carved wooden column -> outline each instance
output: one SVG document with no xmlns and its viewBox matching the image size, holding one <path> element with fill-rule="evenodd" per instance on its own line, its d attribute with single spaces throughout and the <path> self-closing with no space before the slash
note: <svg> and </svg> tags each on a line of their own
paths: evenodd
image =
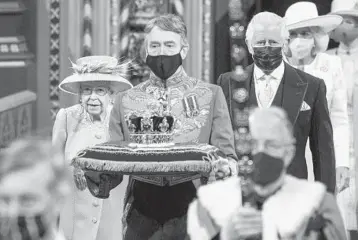
<svg viewBox="0 0 358 240">
<path fill-rule="evenodd" d="M 213 31 L 213 0 L 202 0 L 203 2 L 202 17 L 203 21 L 202 28 L 203 33 L 202 36 L 202 44 L 203 42 L 202 51 L 202 77 L 203 81 L 213 83 L 217 80 L 213 78 L 213 65 L 214 51 L 213 44 L 214 46 Z"/>
<path fill-rule="evenodd" d="M 60 43 L 61 45 L 60 36 L 60 23 L 61 9 L 60 0 L 50 0 L 50 57 L 49 55 L 50 69 L 49 75 L 50 83 L 50 100 L 52 104 L 51 109 L 51 116 L 52 120 L 54 120 L 59 109 L 59 91 L 58 86 L 60 81 Z"/>
<path fill-rule="evenodd" d="M 246 86 L 246 82 L 248 75 L 245 69 L 248 64 L 248 53 L 245 41 L 245 35 L 248 22 L 247 13 L 254 3 L 254 0 L 230 0 L 228 5 L 229 15 L 229 24 L 230 42 L 231 68 L 234 72 L 233 78 L 235 81 L 231 92 L 233 101 L 231 102 L 233 127 L 235 143 L 235 148 L 238 159 L 238 170 L 240 177 L 245 180 L 241 184 L 243 200 L 248 199 L 248 202 L 254 207 L 255 203 L 252 199 L 252 187 L 251 180 L 254 167 L 251 152 L 251 140 L 249 124 L 249 106 L 248 102 L 249 96 L 249 90 Z"/>
<path fill-rule="evenodd" d="M 34 102 L 36 99 L 36 94 L 28 89 L 30 79 L 27 79 L 33 74 L 29 74 L 29 70 L 34 63 L 33 61 L 34 55 L 29 51 L 28 42 L 25 36 L 25 29 L 30 26 L 32 22 L 27 19 L 24 14 L 27 9 L 26 5 L 20 0 L 0 0 L 0 74 L 1 78 L 0 97 L 0 148 L 4 147 L 11 141 L 18 137 L 22 136 L 31 132 L 33 128 L 33 116 Z"/>
<path fill-rule="evenodd" d="M 248 60 L 249 54 L 246 45 L 245 38 L 246 30 L 248 23 L 249 19 L 247 18 L 247 14 L 251 8 L 254 3 L 254 0 L 229 0 L 229 23 L 230 41 L 231 63 L 231 69 L 234 71 L 237 67 L 244 68 L 248 65 Z"/>
<path fill-rule="evenodd" d="M 203 80 L 202 76 L 203 54 L 203 17 L 202 13 L 203 5 L 203 1 L 197 1 L 185 0 L 184 4 L 185 10 L 183 16 L 185 22 L 187 27 L 187 36 L 190 47 L 186 58 L 183 62 L 183 66 L 186 71 L 188 75 Z"/>
<path fill-rule="evenodd" d="M 93 15 L 93 0 L 83 0 L 83 49 L 82 56 L 88 56 L 92 55 L 93 35 L 93 21 L 92 23 Z"/>
<path fill-rule="evenodd" d="M 94 0 L 93 3 L 93 47 L 92 51 L 93 55 L 110 55 L 110 40 L 111 22 L 110 24 L 111 16 L 111 11 L 112 11 L 111 7 L 112 0 Z M 116 10 L 118 15 L 119 14 L 118 9 L 118 5 Z M 118 17 L 117 20 L 117 30 L 118 32 Z M 116 7 L 114 3 L 112 6 Z"/>
</svg>

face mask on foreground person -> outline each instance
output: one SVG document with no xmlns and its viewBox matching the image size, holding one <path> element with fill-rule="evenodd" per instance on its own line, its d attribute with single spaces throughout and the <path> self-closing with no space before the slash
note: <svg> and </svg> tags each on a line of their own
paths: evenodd
<svg viewBox="0 0 358 240">
<path fill-rule="evenodd" d="M 61 152 L 52 147 L 51 141 L 48 141 L 35 138 L 29 138 L 14 141 L 8 148 L 1 151 L 0 156 L 0 240 L 44 240 L 63 239 L 57 228 L 58 215 L 64 199 L 70 190 L 69 185 L 69 176 L 66 170 L 63 156 Z"/>
<path fill-rule="evenodd" d="M 249 125 L 252 137 L 252 148 L 254 172 L 251 177 L 252 183 L 249 197 L 243 194 L 241 186 L 245 183 L 237 176 L 199 188 L 197 194 L 198 198 L 190 205 L 188 213 L 188 233 L 191 239 L 211 239 L 216 236 L 223 240 L 255 238 L 266 239 L 308 239 L 322 235 L 329 240 L 346 239 L 344 224 L 336 203 L 335 197 L 326 191 L 326 187 L 322 183 L 316 182 L 311 182 L 291 176 L 286 171 L 295 153 L 295 140 L 293 136 L 292 127 L 284 111 L 276 107 L 256 109 L 251 113 Z"/>
</svg>

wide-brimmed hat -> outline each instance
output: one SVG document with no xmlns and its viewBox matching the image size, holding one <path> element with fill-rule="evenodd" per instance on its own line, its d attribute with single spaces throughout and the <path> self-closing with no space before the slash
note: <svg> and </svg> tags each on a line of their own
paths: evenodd
<svg viewBox="0 0 358 240">
<path fill-rule="evenodd" d="M 329 14 L 334 14 L 342 16 L 347 16 L 358 17 L 358 0 L 333 0 L 332 4 L 331 5 L 331 13 Z"/>
<path fill-rule="evenodd" d="M 311 2 L 302 1 L 291 5 L 287 10 L 285 14 L 285 19 L 287 28 L 289 31 L 295 29 L 307 27 L 316 27 L 314 26 L 320 27 L 326 34 L 333 30 L 341 24 L 343 20 L 341 16 L 331 14 L 327 15 L 319 16 L 317 8 L 315 4 Z"/>
<path fill-rule="evenodd" d="M 119 92 L 124 91 L 133 87 L 133 86 L 125 77 L 125 73 L 127 69 L 129 62 L 126 62 L 122 64 L 118 64 L 118 60 L 116 58 L 108 56 L 90 56 L 86 57 L 83 57 L 77 60 L 76 63 L 72 63 L 72 67 L 74 70 L 74 74 L 66 78 L 60 83 L 59 88 L 63 91 L 73 94 L 79 94 L 80 90 L 80 83 L 97 82 L 102 82 L 108 85 L 115 93 Z"/>
</svg>

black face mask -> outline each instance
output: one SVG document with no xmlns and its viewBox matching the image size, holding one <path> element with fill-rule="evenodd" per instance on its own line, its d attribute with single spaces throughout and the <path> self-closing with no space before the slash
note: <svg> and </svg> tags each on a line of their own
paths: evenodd
<svg viewBox="0 0 358 240">
<path fill-rule="evenodd" d="M 48 226 L 44 218 L 43 214 L 39 214 L 32 216 L 18 216 L 17 218 L 13 219 L 9 217 L 3 216 L 0 217 L 0 239 L 7 240 L 39 240 L 43 239 L 47 236 L 48 232 Z"/>
<path fill-rule="evenodd" d="M 259 67 L 265 74 L 269 74 L 274 70 L 281 64 L 282 60 L 282 47 L 273 47 L 267 46 L 265 47 L 254 47 L 253 50 L 254 51 L 253 58 L 254 62 L 258 68 Z"/>
<path fill-rule="evenodd" d="M 155 56 L 148 55 L 146 59 L 146 63 L 153 73 L 161 79 L 166 80 L 176 72 L 178 68 L 182 65 L 182 59 L 179 51 L 179 53 L 178 54 L 169 56 L 165 55 L 161 55 Z"/>
<path fill-rule="evenodd" d="M 253 178 L 252 180 L 257 184 L 262 186 L 266 186 L 278 180 L 282 173 L 284 168 L 284 162 L 282 159 L 273 157 L 265 153 L 261 152 L 256 154 L 253 157 L 254 167 Z"/>
</svg>

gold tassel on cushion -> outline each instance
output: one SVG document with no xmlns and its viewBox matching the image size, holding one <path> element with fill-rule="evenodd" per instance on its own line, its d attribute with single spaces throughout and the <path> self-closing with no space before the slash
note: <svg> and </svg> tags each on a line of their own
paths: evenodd
<svg viewBox="0 0 358 240">
<path fill-rule="evenodd" d="M 172 174 L 194 172 L 203 173 L 210 173 L 212 169 L 211 163 L 206 161 L 198 160 L 175 161 L 171 162 L 134 162 L 130 161 L 126 162 L 122 161 L 115 161 L 101 160 L 90 158 L 81 158 L 74 161 L 72 165 L 82 168 L 84 170 L 89 170 L 103 172 L 114 172 L 124 174 L 160 174 L 160 173 L 168 175 Z"/>
</svg>

